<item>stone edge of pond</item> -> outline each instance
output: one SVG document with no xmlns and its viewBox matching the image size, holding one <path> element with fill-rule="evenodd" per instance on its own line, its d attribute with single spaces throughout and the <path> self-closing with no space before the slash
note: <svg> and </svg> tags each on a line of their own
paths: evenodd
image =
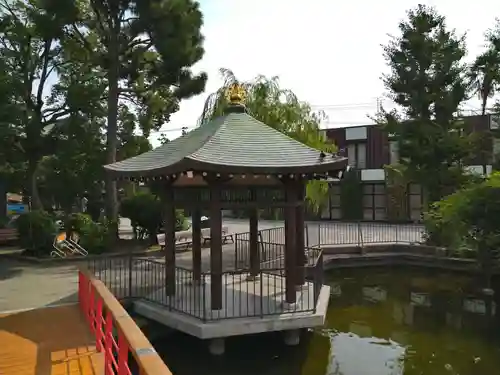
<svg viewBox="0 0 500 375">
<path fill-rule="evenodd" d="M 480 272 L 474 259 L 449 257 L 447 249 L 419 244 L 412 244 L 382 243 L 380 244 L 368 244 L 363 246 L 355 245 L 339 245 L 323 248 L 324 258 L 324 266 L 325 270 L 354 267 L 389 266 L 419 266 L 433 268 L 439 268 L 452 271 L 475 272 Z M 496 270 L 497 275 L 500 270 Z"/>
</svg>

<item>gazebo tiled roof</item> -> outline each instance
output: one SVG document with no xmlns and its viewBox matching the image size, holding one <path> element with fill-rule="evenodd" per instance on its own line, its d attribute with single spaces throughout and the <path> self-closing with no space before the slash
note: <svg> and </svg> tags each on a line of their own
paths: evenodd
<svg viewBox="0 0 500 375">
<path fill-rule="evenodd" d="M 295 140 L 250 116 L 242 106 L 233 106 L 222 116 L 202 125 L 190 132 L 153 150 L 134 157 L 105 166 L 106 170 L 116 177 L 150 177 L 182 172 L 192 170 L 231 173 L 272 174 L 285 173 L 323 173 L 331 171 L 344 169 L 347 165 L 347 159 L 333 154 L 324 153 Z"/>
</svg>

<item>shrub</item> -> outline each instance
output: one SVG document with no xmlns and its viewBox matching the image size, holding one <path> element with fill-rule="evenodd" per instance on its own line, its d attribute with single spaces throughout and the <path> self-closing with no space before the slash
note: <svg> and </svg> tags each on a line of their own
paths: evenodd
<svg viewBox="0 0 500 375">
<path fill-rule="evenodd" d="M 37 256 L 49 255 L 53 248 L 54 239 L 57 232 L 57 226 L 53 217 L 45 211 L 39 210 L 35 210 L 18 216 L 20 217 L 14 222 L 19 235 L 19 244 L 23 247 L 30 253 Z"/>
<path fill-rule="evenodd" d="M 363 186 L 360 179 L 360 171 L 352 169 L 354 170 L 347 171 L 340 183 L 340 207 L 341 205 L 342 218 L 346 220 L 361 220 L 363 217 Z"/>
<path fill-rule="evenodd" d="M 77 234 L 79 238 L 79 244 L 90 253 L 95 254 L 103 253 L 107 249 L 109 231 L 110 227 L 108 222 L 94 222 L 89 214 L 81 213 L 75 213 L 70 215 L 69 222 L 72 232 Z"/>
<path fill-rule="evenodd" d="M 77 233 L 81 234 L 86 228 L 94 223 L 90 215 L 82 213 L 75 213 L 70 215 L 69 221 L 71 228 L 71 230 Z"/>
<path fill-rule="evenodd" d="M 9 222 L 9 219 L 6 217 L 0 217 L 0 229 L 6 228 Z"/>
<path fill-rule="evenodd" d="M 434 204 L 431 211 L 426 215 L 424 223 L 429 234 L 429 240 L 438 245 L 450 247 L 454 250 L 467 249 L 475 251 L 480 265 L 485 274 L 489 274 L 493 263 L 500 259 L 500 228 L 497 221 L 500 214 L 500 173 L 495 173 L 485 181 L 474 183 L 464 188 Z"/>
<path fill-rule="evenodd" d="M 85 221 L 85 225 L 81 226 L 78 232 L 80 236 L 80 240 L 79 244 L 90 253 L 95 254 L 99 254 L 105 252 L 108 246 L 109 235 L 110 227 L 110 223 L 106 222 L 95 222 L 91 220 L 89 215 L 89 221 Z"/>
<path fill-rule="evenodd" d="M 120 208 L 120 216 L 130 218 L 136 238 L 141 239 L 148 237 L 153 237 L 161 230 L 163 219 L 163 215 L 162 204 L 159 198 L 149 192 L 140 192 L 135 195 L 124 199 L 121 203 Z M 176 210 L 176 230 L 182 230 L 186 228 L 186 221 L 182 210 Z"/>
</svg>

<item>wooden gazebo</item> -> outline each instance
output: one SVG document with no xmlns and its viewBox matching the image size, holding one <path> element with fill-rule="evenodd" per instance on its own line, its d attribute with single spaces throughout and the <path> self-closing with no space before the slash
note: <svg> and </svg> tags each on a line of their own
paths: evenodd
<svg viewBox="0 0 500 375">
<path fill-rule="evenodd" d="M 224 114 L 186 134 L 153 150 L 131 158 L 105 166 L 106 171 L 115 178 L 142 181 L 154 181 L 162 187 L 162 199 L 165 211 L 166 287 L 168 296 L 176 294 L 175 238 L 175 208 L 188 208 L 192 213 L 192 255 L 194 280 L 199 280 L 201 276 L 201 211 L 207 210 L 210 218 L 210 285 L 211 310 L 222 309 L 223 280 L 222 237 L 222 209 L 244 209 L 250 212 L 249 248 L 250 252 L 250 277 L 258 274 L 260 266 L 258 239 L 258 208 L 284 207 L 285 215 L 285 258 L 286 302 L 293 304 L 296 300 L 296 286 L 304 283 L 304 200 L 306 183 L 313 179 L 340 178 L 347 165 L 347 158 L 316 150 L 301 143 L 257 120 L 248 114 L 243 103 L 245 94 L 241 87 L 235 83 L 228 91 L 229 104 Z"/>
</svg>

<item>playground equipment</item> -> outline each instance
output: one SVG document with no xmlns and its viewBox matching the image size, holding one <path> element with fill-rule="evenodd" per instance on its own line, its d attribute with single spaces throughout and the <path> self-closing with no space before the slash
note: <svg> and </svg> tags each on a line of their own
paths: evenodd
<svg viewBox="0 0 500 375">
<path fill-rule="evenodd" d="M 84 256 L 84 257 L 88 255 L 88 251 L 78 244 L 78 238 L 77 234 L 73 234 L 72 238 L 67 237 L 66 232 L 60 232 L 54 239 L 53 246 L 54 250 L 50 253 L 51 257 L 57 257 L 64 258 L 68 256 Z"/>
</svg>

